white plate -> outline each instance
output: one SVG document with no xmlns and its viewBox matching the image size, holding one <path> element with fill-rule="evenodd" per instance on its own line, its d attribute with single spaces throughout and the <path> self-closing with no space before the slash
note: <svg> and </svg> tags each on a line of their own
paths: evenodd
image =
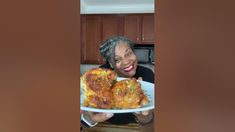
<svg viewBox="0 0 235 132">
<path fill-rule="evenodd" d="M 154 85 L 155 84 L 144 81 L 139 81 L 141 84 L 141 86 L 145 94 L 146 95 L 147 95 L 150 101 L 149 104 L 146 105 L 141 107 L 142 108 L 132 109 L 100 109 L 88 107 L 86 107 L 83 105 L 84 99 L 84 94 L 82 90 L 80 90 L 81 95 L 80 96 L 80 109 L 86 111 L 96 112 L 109 113 L 130 113 L 142 111 L 154 109 Z M 122 80 L 127 78 L 122 78 L 118 77 L 117 80 L 119 80 L 117 81 Z"/>
</svg>

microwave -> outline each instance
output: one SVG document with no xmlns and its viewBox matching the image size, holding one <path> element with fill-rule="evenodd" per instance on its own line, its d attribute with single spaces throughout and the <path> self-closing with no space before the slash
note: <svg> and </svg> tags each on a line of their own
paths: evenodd
<svg viewBox="0 0 235 132">
<path fill-rule="evenodd" d="M 134 48 L 134 51 L 137 57 L 138 62 L 141 63 L 150 63 L 154 64 L 154 48 L 152 47 L 137 47 L 139 48 Z"/>
</svg>

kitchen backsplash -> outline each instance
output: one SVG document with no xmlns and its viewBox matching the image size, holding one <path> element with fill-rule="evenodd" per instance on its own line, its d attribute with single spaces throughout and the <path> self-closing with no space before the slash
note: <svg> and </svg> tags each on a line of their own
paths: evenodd
<svg viewBox="0 0 235 132">
<path fill-rule="evenodd" d="M 81 64 L 80 67 L 80 73 L 81 75 L 85 73 L 84 72 L 90 69 L 99 67 L 101 65 L 95 64 Z M 153 71 L 154 73 L 154 65 L 152 64 L 138 64 L 146 67 L 147 67 Z"/>
</svg>

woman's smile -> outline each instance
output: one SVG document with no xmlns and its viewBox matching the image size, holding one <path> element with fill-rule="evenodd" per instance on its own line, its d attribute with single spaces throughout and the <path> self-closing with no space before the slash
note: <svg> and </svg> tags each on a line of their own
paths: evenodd
<svg viewBox="0 0 235 132">
<path fill-rule="evenodd" d="M 129 72 L 133 70 L 135 68 L 133 67 L 135 66 L 131 65 L 125 68 L 124 69 L 125 72 Z"/>
<path fill-rule="evenodd" d="M 115 67 L 116 71 L 118 72 L 120 76 L 129 77 L 131 77 L 135 75 L 137 66 L 137 59 L 135 54 L 131 48 L 125 43 L 121 43 L 117 45 L 115 49 L 115 58 L 116 62 Z"/>
</svg>

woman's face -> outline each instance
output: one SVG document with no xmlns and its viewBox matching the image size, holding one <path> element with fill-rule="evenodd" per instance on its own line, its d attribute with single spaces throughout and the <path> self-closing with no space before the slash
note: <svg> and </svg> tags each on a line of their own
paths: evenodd
<svg viewBox="0 0 235 132">
<path fill-rule="evenodd" d="M 115 66 L 114 68 L 119 75 L 126 77 L 131 77 L 135 75 L 137 66 L 137 59 L 135 54 L 129 46 L 125 43 L 121 43 L 117 45 L 115 49 Z"/>
</svg>

